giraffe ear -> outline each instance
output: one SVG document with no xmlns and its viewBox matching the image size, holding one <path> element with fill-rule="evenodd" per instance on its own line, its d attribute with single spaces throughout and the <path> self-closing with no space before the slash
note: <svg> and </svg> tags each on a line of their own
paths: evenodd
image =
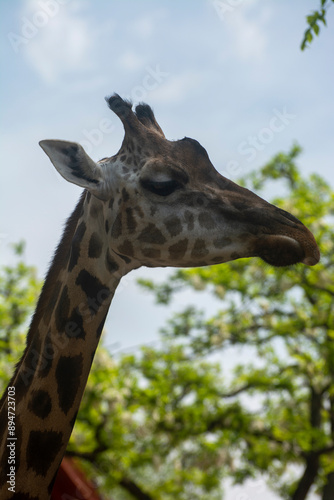
<svg viewBox="0 0 334 500">
<path fill-rule="evenodd" d="M 57 140 L 43 140 L 38 143 L 48 156 L 59 173 L 68 181 L 86 189 L 99 198 L 104 200 L 108 198 L 104 188 L 105 184 L 102 168 L 89 157 L 81 145 L 73 142 Z"/>
</svg>

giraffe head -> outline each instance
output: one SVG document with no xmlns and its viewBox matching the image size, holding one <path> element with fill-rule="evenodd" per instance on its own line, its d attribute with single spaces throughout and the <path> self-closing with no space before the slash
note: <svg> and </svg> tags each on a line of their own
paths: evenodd
<svg viewBox="0 0 334 500">
<path fill-rule="evenodd" d="M 186 137 L 182 140 L 170 141 L 166 139 L 149 106 L 141 103 L 133 112 L 131 104 L 115 95 L 107 99 L 108 105 L 122 121 L 125 131 L 125 136 L 120 150 L 115 156 L 94 162 L 79 144 L 65 141 L 46 140 L 39 143 L 64 178 L 86 189 L 89 193 L 85 199 L 98 219 L 92 221 L 108 241 L 109 250 L 135 266 L 200 266 L 220 263 L 243 257 L 257 256 L 275 266 L 284 266 L 302 262 L 307 265 L 315 265 L 319 260 L 319 250 L 311 232 L 294 216 L 270 204 L 253 193 L 222 176 L 214 168 L 205 149 L 195 140 Z"/>
</svg>

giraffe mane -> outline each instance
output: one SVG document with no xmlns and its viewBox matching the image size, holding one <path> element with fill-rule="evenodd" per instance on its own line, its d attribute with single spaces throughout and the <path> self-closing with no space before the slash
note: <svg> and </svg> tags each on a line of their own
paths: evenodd
<svg viewBox="0 0 334 500">
<path fill-rule="evenodd" d="M 45 311 L 46 307 L 50 307 L 55 282 L 67 259 L 71 248 L 71 244 L 78 220 L 82 212 L 83 205 L 87 192 L 88 191 L 84 190 L 74 210 L 68 219 L 67 219 L 61 239 L 57 247 L 46 275 L 44 283 L 37 304 L 34 314 L 32 318 L 26 339 L 26 350 L 30 343 L 32 342 L 34 333 Z M 11 381 L 15 379 L 17 372 L 24 357 L 23 355 L 17 365 Z M 0 401 L 0 409 L 4 401 L 7 396 L 5 391 Z"/>
<path fill-rule="evenodd" d="M 38 325 L 40 318 L 44 313 L 45 308 L 49 303 L 54 286 L 60 271 L 64 268 L 64 262 L 67 262 L 74 234 L 79 218 L 82 213 L 82 208 L 87 192 L 85 189 L 81 195 L 74 210 L 70 216 L 66 221 L 62 236 L 56 249 L 52 260 L 46 275 L 43 287 L 31 323 L 28 334 L 27 343 L 31 340 L 29 337 L 30 332 Z"/>
</svg>

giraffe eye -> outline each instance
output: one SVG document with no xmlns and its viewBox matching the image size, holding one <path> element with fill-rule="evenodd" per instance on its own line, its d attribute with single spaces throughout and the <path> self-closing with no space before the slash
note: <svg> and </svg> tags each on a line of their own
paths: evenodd
<svg viewBox="0 0 334 500">
<path fill-rule="evenodd" d="M 167 196 L 171 194 L 178 189 L 182 187 L 182 186 L 179 182 L 175 180 L 161 181 L 154 181 L 145 179 L 141 181 L 142 186 L 149 191 L 157 195 L 162 196 Z"/>
</svg>

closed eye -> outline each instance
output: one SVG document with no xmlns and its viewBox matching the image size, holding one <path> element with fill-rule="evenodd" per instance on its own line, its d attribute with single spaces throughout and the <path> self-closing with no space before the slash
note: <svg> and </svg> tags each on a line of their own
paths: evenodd
<svg viewBox="0 0 334 500">
<path fill-rule="evenodd" d="M 166 197 L 168 196 L 178 189 L 182 188 L 182 184 L 176 180 L 160 181 L 154 181 L 146 179 L 142 179 L 141 182 L 142 186 L 149 191 L 157 195 Z"/>
</svg>

